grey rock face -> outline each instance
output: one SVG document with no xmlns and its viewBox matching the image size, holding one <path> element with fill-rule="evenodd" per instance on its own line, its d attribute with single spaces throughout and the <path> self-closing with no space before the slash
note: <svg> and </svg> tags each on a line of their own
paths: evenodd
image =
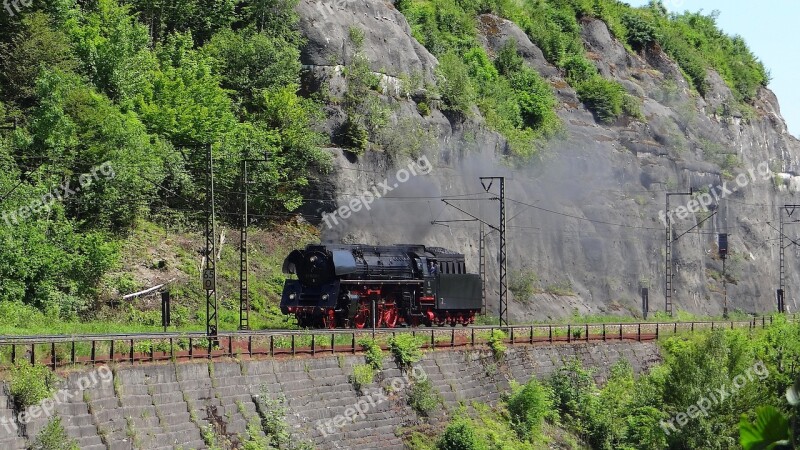
<svg viewBox="0 0 800 450">
<path fill-rule="evenodd" d="M 302 64 L 312 66 L 334 66 L 349 63 L 348 45 L 350 28 L 356 27 L 364 31 L 364 52 L 371 64 L 373 71 L 395 76 L 404 73 L 411 74 L 418 72 L 430 78 L 437 61 L 425 48 L 412 38 L 410 28 L 403 15 L 388 2 L 369 0 L 301 0 L 296 9 L 301 17 L 300 27 L 309 42 L 301 54 Z"/>
<path fill-rule="evenodd" d="M 419 116 L 412 99 L 390 96 L 385 99 L 398 104 L 392 115 L 392 127 L 409 118 L 432 132 L 436 140 L 423 151 L 435 167 L 431 174 L 412 177 L 380 198 L 331 229 L 322 224 L 324 239 L 378 243 L 416 242 L 447 247 L 466 253 L 471 271 L 478 271 L 479 222 L 431 223 L 470 217 L 441 201 L 441 197 L 457 198 L 449 202 L 495 226 L 498 222 L 498 201 L 474 199 L 497 197 L 497 184 L 487 196 L 477 177 L 506 175 L 509 270 L 513 276 L 520 272 L 536 273 L 538 292 L 529 299 L 514 299 L 510 305 L 512 320 L 543 320 L 577 313 L 641 315 L 640 287 L 650 287 L 650 312 L 664 309 L 665 193 L 693 190 L 714 195 L 712 218 L 683 235 L 710 213 L 701 212 L 679 217 L 674 209 L 692 200 L 688 197 L 671 197 L 675 264 L 674 308 L 701 314 L 721 314 L 723 304 L 722 263 L 715 255 L 717 233 L 728 232 L 732 255 L 727 264 L 729 309 L 764 314 L 775 310 L 774 294 L 778 281 L 778 234 L 767 222 L 777 223 L 778 206 L 792 202 L 797 188 L 799 141 L 787 133 L 774 93 L 762 88 L 747 119 L 732 106 L 733 94 L 717 74 L 710 71 L 706 99 L 693 92 L 674 62 L 656 48 L 633 55 L 611 36 L 604 22 L 584 20 L 582 35 L 589 55 L 604 76 L 619 81 L 639 102 L 645 121 L 624 118 L 611 125 L 598 124 L 558 72 L 515 24 L 486 14 L 477 21 L 487 53 L 494 55 L 507 39 L 514 38 L 527 63 L 550 81 L 560 103 L 558 111 L 565 128 L 563 137 L 549 142 L 536 159 L 524 165 L 505 163 L 506 141 L 485 125 L 479 115 L 462 121 L 434 111 L 429 117 Z M 303 56 L 306 64 L 325 64 L 327 48 L 339 52 L 350 25 L 368 29 L 366 51 L 373 69 L 397 77 L 421 68 L 430 74 L 437 61 L 413 40 L 403 17 L 390 4 L 370 0 L 350 3 L 320 20 L 312 3 L 303 2 L 299 8 L 309 45 Z M 387 177 L 392 187 L 397 169 L 407 167 L 411 160 L 373 152 L 358 158 L 334 148 L 338 171 L 324 193 L 342 206 Z M 496 312 L 498 293 L 498 233 L 487 233 L 488 309 Z M 799 308 L 800 278 L 791 268 L 787 272 L 787 302 L 791 312 Z M 316 214 L 333 211 L 333 205 L 316 205 Z M 793 268 L 798 255 L 790 247 L 786 256 Z"/>
</svg>

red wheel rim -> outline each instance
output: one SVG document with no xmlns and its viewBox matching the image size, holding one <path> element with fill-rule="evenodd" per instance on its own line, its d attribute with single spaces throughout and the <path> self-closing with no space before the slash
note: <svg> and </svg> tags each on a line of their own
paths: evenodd
<svg viewBox="0 0 800 450">
<path fill-rule="evenodd" d="M 334 329 L 335 327 L 335 313 L 333 310 L 329 310 L 327 315 L 323 317 L 323 323 L 326 328 L 330 329 Z"/>
<path fill-rule="evenodd" d="M 363 311 L 359 311 L 354 318 L 354 322 L 355 328 L 360 329 L 361 329 L 365 328 L 367 321 L 368 315 Z"/>
<path fill-rule="evenodd" d="M 391 309 L 386 311 L 386 313 L 384 317 L 384 322 L 387 328 L 393 328 L 396 326 L 397 320 L 397 315 L 395 310 Z"/>
</svg>

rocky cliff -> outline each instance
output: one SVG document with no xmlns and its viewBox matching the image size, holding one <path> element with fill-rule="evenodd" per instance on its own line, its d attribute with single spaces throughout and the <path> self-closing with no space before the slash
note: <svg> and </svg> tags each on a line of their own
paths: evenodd
<svg viewBox="0 0 800 450">
<path fill-rule="evenodd" d="M 346 117 L 336 99 L 347 86 L 341 70 L 354 55 L 348 44 L 348 31 L 355 27 L 364 31 L 363 52 L 373 72 L 381 75 L 382 102 L 392 107 L 387 129 L 405 139 L 411 136 L 435 167 L 428 175 L 413 176 L 381 198 L 330 228 L 321 223 L 325 240 L 376 243 L 420 242 L 453 248 L 467 255 L 470 270 L 478 271 L 479 229 L 477 221 L 432 225 L 433 220 L 461 220 L 469 217 L 441 201 L 441 197 L 460 198 L 451 203 L 495 225 L 498 221 L 498 201 L 473 201 L 484 192 L 478 176 L 506 176 L 510 274 L 535 273 L 535 294 L 528 299 L 514 299 L 510 306 L 512 320 L 545 319 L 579 313 L 604 314 L 641 314 L 639 287 L 650 286 L 650 311 L 664 310 L 665 236 L 665 193 L 694 190 L 697 202 L 710 199 L 709 212 L 683 213 L 678 206 L 696 209 L 689 196 L 671 196 L 675 263 L 674 308 L 701 314 L 721 314 L 723 303 L 722 262 L 717 256 L 716 233 L 729 233 L 731 250 L 726 269 L 730 309 L 753 313 L 774 312 L 778 275 L 778 206 L 795 201 L 800 142 L 788 133 L 775 95 L 761 88 L 751 110 L 741 111 L 721 77 L 710 70 L 704 97 L 691 90 L 678 66 L 657 47 L 633 54 L 612 36 L 604 22 L 593 19 L 581 20 L 581 35 L 587 54 L 604 77 L 618 81 L 641 102 L 642 120 L 626 119 L 603 125 L 587 110 L 559 71 L 514 23 L 489 14 L 477 18 L 481 41 L 491 57 L 511 37 L 527 64 L 548 79 L 556 96 L 565 132 L 547 143 L 534 161 L 503 163 L 507 148 L 504 138 L 487 127 L 477 111 L 468 119 L 447 116 L 434 107 L 428 116 L 420 116 L 413 92 L 404 92 L 403 81 L 414 75 L 434 84 L 437 59 L 413 38 L 407 21 L 391 2 L 374 0 L 339 2 L 302 0 L 298 6 L 302 30 L 308 41 L 302 56 L 307 73 L 303 86 L 310 92 L 323 92 L 329 97 L 327 131 L 335 138 Z M 409 163 L 384 151 L 368 151 L 360 157 L 334 147 L 336 171 L 330 184 L 319 186 L 320 201 L 306 205 L 318 215 L 338 208 L 388 177 L 392 188 L 395 172 Z M 488 303 L 495 312 L 498 292 L 498 233 L 487 234 Z M 795 312 L 800 276 L 787 269 L 787 306 Z M 795 261 L 795 249 L 788 248 L 786 261 Z M 682 234 L 716 211 L 712 217 L 688 233 Z"/>
</svg>

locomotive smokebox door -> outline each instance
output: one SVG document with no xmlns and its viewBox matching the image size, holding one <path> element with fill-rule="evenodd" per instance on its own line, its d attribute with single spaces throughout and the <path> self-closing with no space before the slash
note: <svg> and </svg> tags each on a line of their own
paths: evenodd
<svg viewBox="0 0 800 450">
<path fill-rule="evenodd" d="M 436 299 L 436 308 L 441 309 L 457 310 L 460 309 L 478 309 L 482 308 L 481 280 L 479 275 L 475 274 L 440 274 L 438 276 L 438 286 Z"/>
</svg>

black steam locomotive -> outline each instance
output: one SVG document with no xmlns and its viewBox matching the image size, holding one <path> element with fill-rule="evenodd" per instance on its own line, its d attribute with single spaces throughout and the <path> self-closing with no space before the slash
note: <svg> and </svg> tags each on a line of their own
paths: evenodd
<svg viewBox="0 0 800 450">
<path fill-rule="evenodd" d="M 464 255 L 441 248 L 417 245 L 372 246 L 365 245 L 309 245 L 303 250 L 295 250 L 284 260 L 283 273 L 296 275 L 297 279 L 286 279 L 281 302 L 281 309 L 284 314 L 294 314 L 302 328 L 363 328 L 375 326 L 392 328 L 398 326 L 461 324 L 465 326 L 473 322 L 482 305 L 481 282 L 479 275 L 466 273 Z"/>
</svg>

